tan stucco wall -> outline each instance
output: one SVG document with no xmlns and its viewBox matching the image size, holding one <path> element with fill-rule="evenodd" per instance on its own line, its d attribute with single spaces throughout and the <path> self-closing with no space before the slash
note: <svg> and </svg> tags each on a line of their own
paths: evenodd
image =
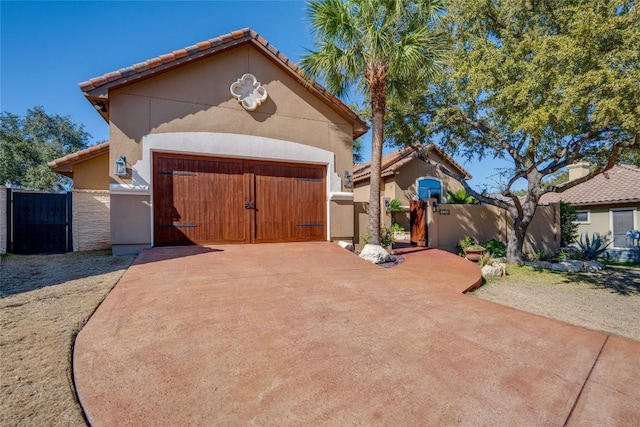
<svg viewBox="0 0 640 427">
<path fill-rule="evenodd" d="M 508 239 L 508 232 L 511 227 L 510 215 L 505 211 L 493 206 L 467 205 L 457 205 L 441 204 L 436 214 L 429 209 L 428 216 L 428 231 L 429 247 L 434 247 L 454 252 L 457 242 L 467 236 L 471 236 L 481 243 L 494 239 L 507 243 Z M 525 239 L 524 251 L 531 253 L 541 250 L 552 252 L 557 251 L 560 246 L 559 209 L 557 203 L 549 206 L 539 207 L 527 232 Z M 444 214 L 440 211 L 448 211 L 448 214 Z"/>
<path fill-rule="evenodd" d="M 598 233 L 601 235 L 611 237 L 613 232 L 611 221 L 611 210 L 624 209 L 635 209 L 635 215 L 634 219 L 636 228 L 640 228 L 640 203 L 634 204 L 619 204 L 576 207 L 580 211 L 589 211 L 589 223 L 579 223 L 578 230 L 578 238 L 583 234 L 588 235 L 590 238 L 594 233 Z"/>
<path fill-rule="evenodd" d="M 106 153 L 102 155 L 75 165 L 72 167 L 73 173 L 73 184 L 75 189 L 108 190 L 109 188 L 109 154 Z"/>
<path fill-rule="evenodd" d="M 74 190 L 72 194 L 72 207 L 73 219 L 72 223 L 73 231 L 73 251 L 80 251 L 106 249 L 111 246 L 110 235 L 110 196 L 108 190 Z"/>
<path fill-rule="evenodd" d="M 418 159 L 413 159 L 406 164 L 402 166 L 394 178 L 397 184 L 394 198 L 398 199 L 403 205 L 408 205 L 410 200 L 417 194 L 416 187 L 416 180 L 421 177 L 432 177 L 440 179 L 443 184 L 443 197 L 446 197 L 446 191 L 456 191 L 462 187 L 460 183 L 437 170 L 433 165 Z M 429 156 L 433 161 L 446 164 L 446 161 L 436 153 L 430 151 Z"/>
<path fill-rule="evenodd" d="M 6 253 L 7 247 L 7 233 L 6 212 L 7 192 L 6 187 L 0 185 L 0 254 Z"/>
<path fill-rule="evenodd" d="M 111 240 L 114 245 L 119 244 L 120 248 L 114 247 L 114 254 L 134 253 L 147 246 L 151 243 L 151 214 L 149 196 L 145 195 L 129 195 L 111 194 L 110 203 Z"/>
<path fill-rule="evenodd" d="M 310 92 L 273 62 L 250 45 L 244 46 L 188 65 L 144 81 L 120 88 L 110 92 L 110 165 L 121 155 L 126 156 L 129 167 L 139 160 L 142 154 L 140 144 L 145 134 L 175 132 L 210 132 L 233 133 L 267 137 L 306 144 L 336 153 L 336 172 L 341 176 L 344 170 L 352 171 L 352 125 Z M 229 92 L 229 86 L 245 73 L 252 73 L 268 91 L 267 101 L 254 112 L 245 111 Z M 117 182 L 129 182 L 113 175 L 111 179 Z"/>
<path fill-rule="evenodd" d="M 353 221 L 354 213 L 354 209 L 353 202 L 349 201 L 337 201 L 330 201 L 330 213 L 331 217 L 330 232 L 331 240 L 336 241 L 344 240 L 347 241 L 352 242 L 354 237 L 354 225 Z"/>
<path fill-rule="evenodd" d="M 294 78 L 252 46 L 245 45 L 215 56 L 198 61 L 143 81 L 113 90 L 109 94 L 110 128 L 110 166 L 120 156 L 126 156 L 128 169 L 142 159 L 142 140 L 144 135 L 183 132 L 209 132 L 238 134 L 265 137 L 308 145 L 335 153 L 335 173 L 341 177 L 345 170 L 352 172 L 352 143 L 353 127 L 350 122 L 314 95 Z M 112 241 L 114 245 L 124 244 L 131 245 L 150 244 L 150 209 L 144 212 L 138 196 L 113 195 L 111 203 L 112 215 Z M 245 73 L 252 73 L 268 91 L 268 99 L 254 112 L 245 111 L 229 92 L 229 86 Z M 353 212 L 340 203 L 332 202 L 329 210 L 331 223 L 330 237 L 353 237 Z M 131 184 L 131 177 L 122 178 L 110 175 L 111 183 Z M 123 220 L 134 217 L 130 206 L 136 206 L 135 227 Z M 348 214 L 348 219 L 339 217 Z"/>
</svg>

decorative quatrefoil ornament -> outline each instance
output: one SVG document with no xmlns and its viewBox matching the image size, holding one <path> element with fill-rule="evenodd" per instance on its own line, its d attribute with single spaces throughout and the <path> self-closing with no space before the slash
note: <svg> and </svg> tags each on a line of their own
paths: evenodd
<svg viewBox="0 0 640 427">
<path fill-rule="evenodd" d="M 267 91 L 255 77 L 251 74 L 245 74 L 230 86 L 230 92 L 241 104 L 246 111 L 255 111 L 267 98 Z"/>
</svg>

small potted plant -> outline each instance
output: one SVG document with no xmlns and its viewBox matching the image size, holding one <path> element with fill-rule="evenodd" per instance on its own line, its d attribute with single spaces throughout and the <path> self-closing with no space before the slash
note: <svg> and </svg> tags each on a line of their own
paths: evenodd
<svg viewBox="0 0 640 427">
<path fill-rule="evenodd" d="M 486 251 L 486 248 L 478 244 L 473 244 L 468 246 L 463 249 L 466 259 L 474 262 L 478 262 Z"/>
</svg>

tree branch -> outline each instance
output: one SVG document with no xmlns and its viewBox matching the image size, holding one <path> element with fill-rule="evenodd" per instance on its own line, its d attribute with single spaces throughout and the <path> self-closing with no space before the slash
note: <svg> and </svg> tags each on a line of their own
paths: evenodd
<svg viewBox="0 0 640 427">
<path fill-rule="evenodd" d="M 476 121 L 471 119 L 465 115 L 463 115 L 457 120 L 469 125 L 483 133 L 489 136 L 501 145 L 503 149 L 507 151 L 515 161 L 524 164 L 526 163 L 525 159 L 521 156 L 519 152 L 507 141 L 502 137 L 480 121 Z"/>
<path fill-rule="evenodd" d="M 633 140 L 625 142 L 617 142 L 613 145 L 608 162 L 603 166 L 591 172 L 585 176 L 562 184 L 557 186 L 550 186 L 545 188 L 545 189 L 541 194 L 552 192 L 561 193 L 586 181 L 601 173 L 605 172 L 613 167 L 617 162 L 621 148 L 631 148 L 640 149 L 640 145 L 638 145 L 640 137 L 640 130 L 634 136 Z"/>
<path fill-rule="evenodd" d="M 508 203 L 504 201 L 490 197 L 484 195 L 475 191 L 469 186 L 464 177 L 451 171 L 438 162 L 434 162 L 430 161 L 424 148 L 421 147 L 416 149 L 417 154 L 417 158 L 433 166 L 437 170 L 459 182 L 463 187 L 467 193 L 471 195 L 478 200 L 485 203 L 493 205 L 509 211 L 512 206 Z"/>
</svg>

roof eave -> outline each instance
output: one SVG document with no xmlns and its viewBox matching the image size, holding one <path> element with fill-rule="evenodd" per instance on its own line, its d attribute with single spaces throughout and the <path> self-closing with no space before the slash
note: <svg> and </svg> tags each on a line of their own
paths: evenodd
<svg viewBox="0 0 640 427">
<path fill-rule="evenodd" d="M 68 177 L 73 178 L 73 166 L 78 164 L 95 158 L 103 155 L 109 153 L 109 142 L 104 142 L 104 143 L 93 146 L 62 157 L 54 160 L 48 163 L 49 168 L 55 172 Z"/>
<path fill-rule="evenodd" d="M 249 44 L 261 51 L 278 66 L 301 83 L 332 109 L 353 124 L 352 138 L 354 139 L 366 133 L 369 129 L 366 122 L 341 101 L 307 76 L 298 66 L 257 33 L 249 28 L 245 28 L 181 49 L 172 52 L 104 75 L 78 84 L 85 96 L 94 107 L 101 115 L 105 121 L 109 122 L 109 107 L 108 103 L 109 91 L 147 79 L 205 58 L 213 56 L 244 44 Z"/>
</svg>

